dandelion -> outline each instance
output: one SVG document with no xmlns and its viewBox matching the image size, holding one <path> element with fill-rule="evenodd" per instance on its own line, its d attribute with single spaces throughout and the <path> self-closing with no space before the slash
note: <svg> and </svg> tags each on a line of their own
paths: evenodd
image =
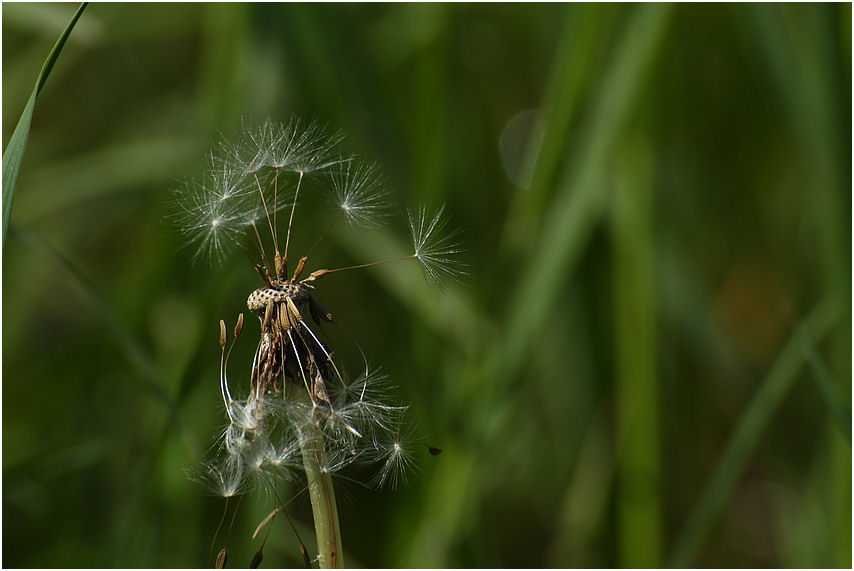
<svg viewBox="0 0 854 571">
<path fill-rule="evenodd" d="M 384 214 L 386 193 L 382 188 L 383 178 L 376 164 L 365 164 L 349 161 L 339 163 L 330 172 L 331 185 L 334 192 L 335 203 L 350 224 L 373 228 L 379 226 Z"/>
<path fill-rule="evenodd" d="M 209 177 L 203 181 L 195 180 L 186 181 L 176 194 L 174 221 L 188 239 L 188 244 L 196 247 L 196 252 L 193 257 L 194 261 L 207 252 L 214 261 L 222 261 L 233 245 L 237 244 L 242 237 L 249 215 L 247 211 L 248 201 L 251 188 L 236 169 L 222 162 L 217 156 L 209 155 L 210 164 Z"/>
<path fill-rule="evenodd" d="M 311 256 L 329 230 L 342 218 L 350 225 L 377 228 L 384 218 L 388 196 L 377 164 L 366 164 L 340 151 L 341 133 L 329 134 L 320 124 L 293 119 L 284 126 L 268 120 L 255 127 L 246 127 L 238 145 L 222 141 L 209 158 L 209 173 L 204 180 L 185 183 L 176 191 L 176 213 L 171 217 L 195 249 L 194 260 L 205 255 L 220 262 L 234 245 L 259 257 L 255 269 L 263 284 L 247 297 L 247 310 L 258 319 L 260 335 L 249 369 L 248 386 L 240 391 L 228 380 L 231 351 L 244 329 L 244 315 L 240 314 L 232 331 L 220 320 L 220 394 L 227 423 L 218 438 L 216 459 L 205 461 L 194 477 L 225 498 L 256 489 L 276 498 L 280 483 L 304 477 L 312 504 L 321 567 L 338 567 L 344 564 L 332 476 L 359 464 L 375 466 L 377 474 L 364 484 L 371 486 L 398 485 L 413 467 L 412 432 L 402 418 L 408 407 L 389 402 L 390 388 L 387 377 L 371 367 L 362 349 L 354 342 L 362 359 L 363 372 L 352 378 L 337 361 L 335 351 L 320 326 L 337 323 L 315 298 L 316 283 L 326 275 L 406 259 L 418 259 L 430 281 L 438 282 L 444 277 L 460 277 L 459 245 L 447 231 L 442 207 L 432 216 L 424 208 L 409 216 L 415 252 L 401 258 L 339 268 L 314 270 L 304 276 Z M 290 268 L 289 251 L 298 204 L 310 197 L 334 202 L 337 211 L 305 254 Z M 304 185 L 308 177 L 316 184 Z"/>
</svg>

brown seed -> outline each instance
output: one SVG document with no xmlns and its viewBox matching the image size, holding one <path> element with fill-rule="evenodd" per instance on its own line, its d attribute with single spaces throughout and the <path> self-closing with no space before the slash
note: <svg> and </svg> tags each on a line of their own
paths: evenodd
<svg viewBox="0 0 854 571">
<path fill-rule="evenodd" d="M 228 555 L 227 548 L 223 547 L 220 551 L 216 556 L 215 567 L 217 569 L 224 569 L 227 563 Z"/>
<path fill-rule="evenodd" d="M 242 331 L 244 322 L 244 318 L 243 313 L 240 313 L 238 317 L 237 323 L 234 330 L 234 337 L 238 337 Z"/>
<path fill-rule="evenodd" d="M 253 539 L 255 539 L 261 531 L 277 514 L 282 508 L 278 507 L 269 514 L 262 521 L 258 526 L 252 536 Z"/>
<path fill-rule="evenodd" d="M 286 279 L 287 269 L 287 258 L 282 256 L 279 252 L 276 252 L 274 259 L 276 274 L 277 278 Z"/>
<path fill-rule="evenodd" d="M 293 280 L 294 281 L 298 280 L 304 268 L 305 264 L 307 260 L 307 257 L 303 256 L 299 261 L 296 269 L 294 273 Z"/>
<path fill-rule="evenodd" d="M 321 269 L 315 271 L 310 274 L 309 279 L 312 280 L 318 279 L 329 273 L 329 269 Z"/>
<path fill-rule="evenodd" d="M 262 331 L 269 329 L 271 320 L 273 316 L 273 303 L 269 303 L 266 305 L 264 317 L 262 324 Z"/>
<path fill-rule="evenodd" d="M 322 320 L 332 322 L 333 318 L 332 314 L 325 309 L 315 300 L 313 296 L 309 296 L 309 307 L 312 318 L 319 324 Z"/>
<path fill-rule="evenodd" d="M 225 348 L 227 341 L 227 336 L 226 325 L 224 320 L 220 320 L 220 334 L 219 343 L 221 348 Z"/>
</svg>

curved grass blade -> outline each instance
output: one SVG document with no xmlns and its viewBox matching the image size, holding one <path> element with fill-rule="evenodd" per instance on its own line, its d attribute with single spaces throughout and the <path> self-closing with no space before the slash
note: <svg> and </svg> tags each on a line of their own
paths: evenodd
<svg viewBox="0 0 854 571">
<path fill-rule="evenodd" d="M 837 388 L 833 378 L 825 362 L 821 357 L 812 338 L 807 330 L 802 337 L 803 344 L 802 349 L 817 386 L 837 427 L 850 447 L 852 440 L 852 419 L 850 407 L 844 402 Z"/>
<path fill-rule="evenodd" d="M 2 158 L 2 201 L 3 219 L 2 244 L 5 245 L 5 239 L 7 232 L 15 189 L 28 138 L 33 113 L 36 100 L 72 30 L 88 4 L 84 2 L 78 8 L 71 20 L 62 33 L 45 61 L 37 79 L 36 83 L 7 146 Z"/>
<path fill-rule="evenodd" d="M 810 339 L 821 340 L 826 336 L 839 317 L 839 311 L 832 303 L 825 301 L 818 305 L 793 333 L 739 421 L 714 472 L 707 483 L 700 499 L 678 537 L 669 563 L 670 567 L 683 568 L 692 566 L 706 538 L 717 520 L 763 433 L 795 381 L 802 368 L 810 362 L 802 348 Z"/>
</svg>

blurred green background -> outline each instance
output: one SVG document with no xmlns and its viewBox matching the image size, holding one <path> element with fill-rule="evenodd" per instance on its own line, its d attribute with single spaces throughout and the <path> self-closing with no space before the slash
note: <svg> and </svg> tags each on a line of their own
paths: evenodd
<svg viewBox="0 0 854 571">
<path fill-rule="evenodd" d="M 218 319 L 233 320 L 259 279 L 239 251 L 222 268 L 188 263 L 192 254 L 163 220 L 176 179 L 201 174 L 205 153 L 219 132 L 232 135 L 244 120 L 314 118 L 347 132 L 351 149 L 383 166 L 400 214 L 384 233 L 334 233 L 317 255 L 340 265 L 379 259 L 406 250 L 405 208 L 444 203 L 465 244 L 469 277 L 446 295 L 427 286 L 415 264 L 395 264 L 331 277 L 318 284 L 318 297 L 393 379 L 425 436 L 445 453 L 418 457 L 419 469 L 397 490 L 373 491 L 345 479 L 338 490 L 347 566 L 460 567 L 851 567 L 851 5 L 271 4 L 93 4 L 83 13 L 37 103 L 3 255 L 3 565 L 7 567 L 205 567 L 224 503 L 184 476 L 211 445 L 225 418 L 218 406 Z M 77 7 L 73 4 L 2 5 L 4 149 L 48 52 Z M 259 543 L 249 536 L 275 502 L 249 494 L 243 500 L 230 537 L 231 566 L 246 566 Z M 266 542 L 264 566 L 301 566 L 297 539 L 281 517 Z M 249 326 L 231 362 L 233 383 L 245 382 L 257 331 Z M 288 508 L 310 552 L 314 550 L 308 503 L 303 495 Z"/>
</svg>

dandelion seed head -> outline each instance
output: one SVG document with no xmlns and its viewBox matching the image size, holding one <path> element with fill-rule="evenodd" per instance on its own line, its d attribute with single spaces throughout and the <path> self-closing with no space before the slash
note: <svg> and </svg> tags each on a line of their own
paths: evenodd
<svg viewBox="0 0 854 571">
<path fill-rule="evenodd" d="M 352 227 L 377 227 L 384 217 L 388 198 L 379 166 L 361 162 L 341 151 L 342 133 L 328 131 L 326 126 L 293 118 L 283 125 L 268 119 L 257 125 L 244 126 L 239 143 L 220 142 L 209 156 L 207 177 L 183 183 L 175 194 L 176 215 L 172 218 L 195 251 L 194 257 L 221 261 L 236 246 L 254 245 L 261 263 L 255 266 L 265 285 L 250 294 L 246 306 L 258 317 L 261 333 L 249 375 L 249 387 L 231 389 L 226 372 L 231 351 L 223 323 L 221 337 L 220 391 L 228 422 L 219 435 L 216 461 L 204 462 L 196 478 L 225 498 L 249 490 L 274 491 L 277 484 L 307 470 L 307 462 L 317 463 L 322 471 L 347 480 L 343 471 L 353 464 L 372 466 L 377 470 L 369 485 L 396 487 L 413 467 L 413 439 L 404 417 L 408 408 L 393 401 L 387 376 L 370 368 L 363 351 L 364 374 L 352 379 L 339 363 L 324 330 L 319 337 L 302 317 L 308 310 L 317 324 L 334 320 L 314 299 L 315 281 L 329 273 L 367 267 L 373 263 L 311 271 L 305 264 L 326 233 L 341 218 Z M 445 278 L 458 278 L 466 272 L 457 258 L 461 249 L 455 233 L 448 231 L 443 207 L 434 212 L 423 208 L 408 213 L 414 256 L 420 262 L 428 281 L 441 284 Z M 290 256 L 292 277 L 288 278 L 288 247 L 293 236 L 291 231 L 299 203 L 310 197 L 330 200 L 338 210 L 303 257 Z M 327 183 L 325 190 L 315 183 Z"/>
<path fill-rule="evenodd" d="M 260 220 L 270 217 L 293 204 L 293 177 L 327 169 L 335 165 L 348 162 L 353 158 L 341 154 L 339 147 L 343 139 L 343 133 L 328 133 L 325 127 L 314 121 L 307 123 L 293 117 L 286 125 L 278 124 L 269 119 L 258 125 L 245 125 L 238 143 L 231 143 L 223 139 L 208 156 L 207 177 L 181 183 L 174 189 L 172 205 L 175 212 L 168 217 L 186 238 L 186 245 L 194 248 L 193 263 L 205 257 L 212 263 L 220 264 L 236 245 L 242 244 L 250 232 L 254 234 Z"/>
</svg>

